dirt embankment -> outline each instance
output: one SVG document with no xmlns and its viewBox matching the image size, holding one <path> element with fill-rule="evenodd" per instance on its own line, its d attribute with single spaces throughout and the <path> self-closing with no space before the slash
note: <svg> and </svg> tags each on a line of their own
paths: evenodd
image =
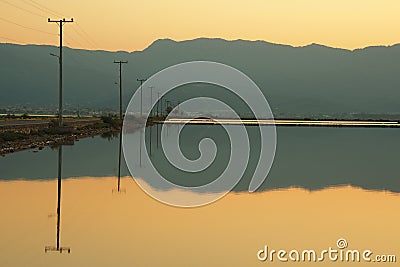
<svg viewBox="0 0 400 267">
<path fill-rule="evenodd" d="M 82 119 L 70 120 L 65 120 L 63 127 L 58 127 L 57 122 L 53 120 L 49 121 L 41 120 L 42 121 L 22 120 L 4 120 L 1 122 L 0 141 L 0 155 L 11 153 L 27 149 L 35 149 L 35 151 L 40 150 L 49 145 L 73 144 L 75 140 L 88 137 L 118 132 L 120 123 L 116 118 L 101 118 Z"/>
</svg>

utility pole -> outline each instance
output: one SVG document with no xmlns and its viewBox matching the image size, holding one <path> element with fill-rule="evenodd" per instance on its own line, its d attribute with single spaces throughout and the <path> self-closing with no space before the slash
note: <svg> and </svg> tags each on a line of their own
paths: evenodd
<svg viewBox="0 0 400 267">
<path fill-rule="evenodd" d="M 120 119 L 122 122 L 123 117 L 122 106 L 122 64 L 126 64 L 129 62 L 127 61 L 114 61 L 115 64 L 119 64 L 119 76 L 120 98 Z"/>
<path fill-rule="evenodd" d="M 164 99 L 164 106 L 165 116 L 169 115 L 168 114 L 166 110 L 167 108 L 167 101 L 168 103 L 167 99 Z"/>
<path fill-rule="evenodd" d="M 140 103 L 141 105 L 140 109 L 141 111 L 140 110 L 141 117 L 143 116 L 143 112 L 142 97 L 142 88 L 143 82 L 144 82 L 148 79 L 137 79 L 138 82 L 140 82 L 140 95 L 141 99 Z"/>
<path fill-rule="evenodd" d="M 159 99 L 160 105 L 160 114 L 162 118 L 164 114 L 163 109 L 163 101 L 164 101 L 162 97 Z"/>
<path fill-rule="evenodd" d="M 168 117 L 169 114 L 168 110 L 170 106 L 170 101 L 166 100 L 166 113 Z"/>
<path fill-rule="evenodd" d="M 62 40 L 63 32 L 62 28 L 65 23 L 73 22 L 73 18 L 70 19 L 72 20 L 66 20 L 65 18 L 58 20 L 52 20 L 49 18 L 48 17 L 48 22 L 51 23 L 56 23 L 58 24 L 60 28 L 60 32 L 59 34 L 60 38 L 59 53 L 58 57 L 59 59 L 59 103 L 58 126 L 61 127 L 63 123 L 62 122 Z"/>
<path fill-rule="evenodd" d="M 158 96 L 157 107 L 157 116 L 158 118 L 160 114 L 159 111 L 160 97 L 160 92 L 158 92 Z"/>
<path fill-rule="evenodd" d="M 159 119 L 160 117 L 159 108 L 160 102 L 162 103 L 160 98 L 160 94 L 162 93 L 158 92 L 157 95 L 158 93 L 157 109 L 157 120 L 161 120 Z M 159 146 L 159 124 L 158 122 L 156 126 L 157 128 L 156 136 L 157 142 L 157 149 Z"/>
<path fill-rule="evenodd" d="M 150 117 L 152 113 L 152 100 L 153 90 L 154 86 L 149 86 L 150 90 Z"/>
<path fill-rule="evenodd" d="M 121 164 L 122 144 L 122 123 L 123 119 L 122 104 L 123 106 L 122 99 L 122 64 L 126 64 L 129 62 L 127 61 L 114 61 L 115 64 L 119 64 L 119 77 L 120 83 L 119 81 L 120 89 L 120 130 L 119 147 L 119 151 L 118 170 L 118 182 L 117 191 L 120 192 L 120 186 L 121 168 Z"/>
</svg>

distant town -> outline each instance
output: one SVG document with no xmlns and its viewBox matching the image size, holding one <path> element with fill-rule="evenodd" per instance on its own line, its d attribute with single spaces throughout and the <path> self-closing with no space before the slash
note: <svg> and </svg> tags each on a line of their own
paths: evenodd
<svg viewBox="0 0 400 267">
<path fill-rule="evenodd" d="M 349 113 L 315 114 L 299 113 L 297 114 L 282 112 L 276 108 L 273 112 L 275 119 L 295 119 L 318 120 L 373 120 L 377 121 L 381 120 L 400 121 L 400 113 Z M 12 106 L 0 106 L 0 117 L 5 118 L 18 117 L 41 116 L 46 117 L 57 116 L 58 112 L 58 108 L 56 105 L 42 106 L 20 105 L 14 105 Z M 89 107 L 66 104 L 63 110 L 63 116 L 74 117 L 92 117 L 111 116 L 118 115 L 118 107 L 105 107 L 101 108 L 97 107 Z M 192 117 L 201 116 L 221 118 L 230 118 L 229 114 L 223 111 L 217 111 L 212 114 L 188 111 L 181 110 L 179 113 L 173 114 L 177 117 Z M 250 114 L 242 114 L 242 118 L 251 118 Z"/>
<path fill-rule="evenodd" d="M 56 116 L 58 113 L 58 108 L 56 105 L 52 106 L 41 107 L 37 107 L 21 105 L 15 105 L 11 106 L 0 106 L 0 116 L 14 116 L 33 115 Z M 109 114 L 113 115 L 118 113 L 118 111 L 115 107 L 114 109 L 110 108 L 95 108 L 74 106 L 66 104 L 63 110 L 63 116 L 96 116 L 109 115 Z"/>
</svg>

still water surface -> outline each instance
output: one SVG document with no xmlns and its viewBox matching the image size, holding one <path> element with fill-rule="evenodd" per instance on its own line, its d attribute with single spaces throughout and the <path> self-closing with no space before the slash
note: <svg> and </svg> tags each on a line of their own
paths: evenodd
<svg viewBox="0 0 400 267">
<path fill-rule="evenodd" d="M 57 170 L 58 150 L 47 148 L 37 153 L 25 151 L 0 157 L 0 204 L 2 213 L 0 224 L 0 266 L 246 266 L 279 265 L 283 263 L 258 262 L 256 253 L 266 245 L 276 249 L 324 249 L 330 246 L 335 247 L 337 238 L 345 237 L 351 249 L 369 249 L 382 254 L 396 254 L 400 258 L 400 234 L 398 230 L 400 201 L 400 180 L 398 168 L 398 154 L 400 150 L 400 137 L 398 129 L 346 128 L 299 128 L 278 127 L 277 131 L 278 141 L 275 160 L 268 177 L 257 193 L 248 193 L 247 189 L 258 142 L 256 138 L 251 143 L 252 147 L 250 167 L 234 191 L 215 203 L 204 207 L 192 209 L 176 208 L 159 203 L 145 194 L 130 177 L 124 164 L 121 185 L 125 193 L 112 193 L 117 184 L 118 140 L 98 137 L 81 140 L 74 145 L 63 147 L 63 170 L 60 244 L 71 248 L 71 253 L 44 252 L 44 246 L 56 245 Z M 169 168 L 158 151 L 154 135 L 152 141 L 153 156 L 161 169 L 176 182 L 195 184 L 206 181 L 223 169 L 229 145 L 224 144 L 223 134 L 218 129 L 205 126 L 188 126 L 182 136 L 181 145 L 183 153 L 190 158 L 198 157 L 197 140 L 209 136 L 214 137 L 222 152 L 217 155 L 216 161 L 202 181 L 200 175 L 194 182 Z M 321 265 L 332 266 L 332 262 L 307 264 L 303 263 L 286 263 L 286 265 Z M 169 126 L 169 136 L 174 136 L 178 126 Z M 167 194 L 175 194 L 167 188 L 152 188 Z M 365 263 L 350 263 L 349 266 L 364 266 Z M 339 267 L 346 263 L 334 263 Z"/>
</svg>

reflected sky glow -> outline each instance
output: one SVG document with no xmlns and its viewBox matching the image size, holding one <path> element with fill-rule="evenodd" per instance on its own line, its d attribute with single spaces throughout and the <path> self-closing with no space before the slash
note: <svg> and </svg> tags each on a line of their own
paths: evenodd
<svg viewBox="0 0 400 267">
<path fill-rule="evenodd" d="M 201 208 L 189 209 L 177 208 L 159 203 L 148 196 L 128 176 L 122 180 L 122 187 L 126 189 L 126 194 L 114 194 L 110 191 L 116 186 L 116 177 L 100 179 L 84 177 L 77 179 L 67 179 L 63 181 L 61 244 L 71 247 L 71 254 L 44 253 L 44 246 L 55 244 L 55 218 L 51 216 L 56 206 L 56 181 L 24 181 L 0 182 L 0 204 L 2 212 L 0 250 L 0 266 L 111 266 L 116 263 L 120 266 L 257 266 L 256 252 L 265 245 L 286 249 L 323 248 L 334 245 L 339 236 L 346 238 L 350 248 L 367 249 L 400 255 L 398 227 L 400 220 L 397 210 L 400 205 L 400 195 L 391 193 L 368 191 L 348 186 L 325 189 L 311 192 L 303 189 L 289 189 L 268 191 L 259 193 L 231 193 L 216 203 Z M 165 194 L 175 194 L 172 190 Z"/>
<path fill-rule="evenodd" d="M 275 161 L 267 180 L 256 193 L 247 193 L 249 179 L 245 177 L 232 192 L 213 204 L 198 208 L 176 208 L 161 203 L 148 196 L 128 174 L 126 168 L 121 183 L 122 193 L 115 193 L 117 166 L 118 139 L 109 140 L 98 137 L 80 140 L 76 145 L 63 147 L 63 172 L 61 210 L 61 246 L 71 248 L 71 254 L 44 253 L 45 246 L 54 246 L 56 241 L 57 176 L 57 150 L 46 148 L 38 153 L 24 151 L 0 157 L 0 266 L 14 267 L 27 266 L 147 266 L 259 266 L 256 253 L 266 245 L 276 249 L 323 249 L 335 245 L 338 238 L 346 238 L 350 249 L 370 249 L 378 253 L 394 254 L 400 257 L 400 235 L 399 230 L 400 184 L 397 165 L 400 142 L 397 129 L 313 128 L 278 128 L 278 143 Z M 183 152 L 194 159 L 198 153 L 185 143 L 192 144 L 205 133 L 213 134 L 217 142 L 225 138 L 205 126 L 188 126 L 186 135 L 182 136 Z M 209 192 L 196 193 L 155 187 L 143 182 L 148 190 L 174 198 L 208 197 Z M 169 125 L 168 136 L 177 132 L 177 126 Z M 218 172 L 224 162 L 223 156 L 213 171 Z M 188 176 L 172 176 L 171 179 L 182 180 Z M 313 265 L 331 266 L 330 262 Z M 304 266 L 297 262 L 285 265 Z M 349 262 L 348 266 L 365 266 Z M 154 149 L 153 158 L 158 155 Z M 257 146 L 257 141 L 250 144 Z"/>
</svg>

